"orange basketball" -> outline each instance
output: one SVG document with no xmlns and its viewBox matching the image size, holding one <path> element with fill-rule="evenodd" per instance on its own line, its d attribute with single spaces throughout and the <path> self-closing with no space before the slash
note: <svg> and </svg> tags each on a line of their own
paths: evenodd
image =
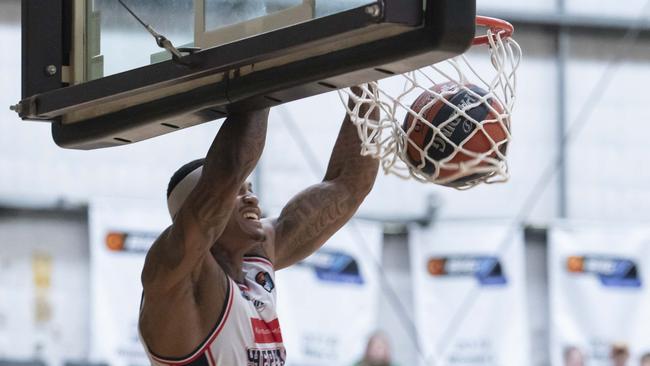
<svg viewBox="0 0 650 366">
<path fill-rule="evenodd" d="M 444 179 L 458 174 L 460 169 L 443 167 L 437 172 L 437 166 L 431 160 L 438 162 L 452 157 L 446 164 L 459 164 L 476 158 L 456 149 L 456 145 L 470 152 L 484 154 L 494 148 L 487 135 L 499 146 L 499 151 L 505 155 L 507 147 L 508 127 L 498 121 L 498 114 L 503 114 L 504 108 L 496 99 L 490 98 L 485 102 L 467 110 L 467 106 L 476 104 L 480 97 L 488 95 L 486 91 L 475 85 L 469 84 L 464 86 L 472 92 L 460 87 L 455 83 L 451 82 L 437 85 L 430 89 L 439 94 L 442 94 L 449 103 L 463 110 L 484 128 L 477 131 L 478 125 L 463 115 L 457 114 L 456 110 L 429 91 L 423 92 L 412 105 L 411 109 L 434 126 L 441 129 L 436 131 L 409 113 L 404 121 L 403 128 L 407 133 L 410 141 L 407 147 L 407 157 L 410 163 L 419 169 L 425 174 L 433 177 L 437 175 L 436 179 Z M 454 187 L 464 186 L 468 182 L 484 177 L 489 173 L 469 173 L 443 185 Z M 488 166 L 486 162 L 481 162 L 479 166 Z M 493 152 L 490 156 L 497 158 L 497 153 Z M 493 108 L 487 107 L 487 102 Z"/>
</svg>

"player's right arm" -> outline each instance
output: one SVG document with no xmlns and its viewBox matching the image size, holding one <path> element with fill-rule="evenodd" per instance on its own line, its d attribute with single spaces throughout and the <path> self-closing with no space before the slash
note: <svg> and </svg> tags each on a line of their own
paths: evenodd
<svg viewBox="0 0 650 366">
<path fill-rule="evenodd" d="M 241 186 L 255 167 L 261 155 L 265 142 L 268 115 L 269 109 L 251 112 L 233 112 L 224 123 L 214 140 L 206 156 L 201 177 L 196 186 L 181 207 L 173 220 L 173 224 L 160 235 L 148 253 L 142 275 L 142 281 L 145 292 L 166 292 L 188 279 L 206 255 L 210 255 L 210 248 L 223 232 L 227 224 L 235 203 L 236 196 Z"/>
</svg>

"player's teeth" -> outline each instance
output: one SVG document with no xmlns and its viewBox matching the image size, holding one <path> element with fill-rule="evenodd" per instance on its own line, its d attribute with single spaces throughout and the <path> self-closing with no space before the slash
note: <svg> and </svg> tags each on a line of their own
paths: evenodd
<svg viewBox="0 0 650 366">
<path fill-rule="evenodd" d="M 244 213 L 244 218 L 247 219 L 259 220 L 258 219 L 260 218 L 254 213 L 246 213 L 245 215 Z"/>
</svg>

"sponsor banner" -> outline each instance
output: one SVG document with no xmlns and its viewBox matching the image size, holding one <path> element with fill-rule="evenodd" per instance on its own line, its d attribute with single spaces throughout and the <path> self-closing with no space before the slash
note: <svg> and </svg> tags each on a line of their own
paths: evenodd
<svg viewBox="0 0 650 366">
<path fill-rule="evenodd" d="M 611 354 L 618 352 L 621 358 L 628 358 L 627 362 L 622 364 L 638 365 L 643 354 L 650 353 L 650 332 L 648 326 L 650 322 L 650 231 L 645 224 L 637 227 L 628 224 L 616 225 L 610 223 L 596 224 L 564 222 L 557 224 L 549 233 L 549 273 L 550 283 L 551 349 L 552 365 L 570 365 L 580 359 L 590 366 L 612 366 Z"/>
<path fill-rule="evenodd" d="M 357 220 L 353 220 L 332 237 L 323 248 L 295 266 L 279 271 L 276 275 L 276 284 L 278 291 L 279 317 L 287 353 L 287 366 L 307 365 L 311 366 L 326 365 L 352 365 L 357 361 L 365 348 L 368 335 L 378 328 L 377 320 L 379 297 L 379 280 L 376 264 L 380 259 L 383 230 L 381 225 Z"/>
<path fill-rule="evenodd" d="M 150 364 L 139 340 L 137 328 L 142 287 L 140 278 L 146 252 L 160 233 L 171 223 L 163 199 L 158 202 L 137 200 L 97 199 L 92 202 L 90 208 L 90 231 L 92 300 L 91 329 L 91 355 L 92 359 L 118 366 L 134 366 Z"/>
<path fill-rule="evenodd" d="M 411 226 L 409 233 L 409 240 L 414 293 L 415 323 L 417 327 L 420 344 L 425 360 L 420 365 L 453 366 L 519 366 L 529 364 L 529 347 L 526 316 L 523 231 L 519 229 L 513 230 L 509 222 L 481 221 L 438 222 L 432 227 Z"/>
</svg>

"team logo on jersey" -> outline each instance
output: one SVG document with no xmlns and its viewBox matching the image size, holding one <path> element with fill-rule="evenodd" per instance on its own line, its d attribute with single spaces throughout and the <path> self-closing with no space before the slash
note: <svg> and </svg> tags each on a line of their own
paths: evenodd
<svg viewBox="0 0 650 366">
<path fill-rule="evenodd" d="M 261 286 L 268 292 L 270 293 L 274 288 L 274 283 L 269 273 L 267 272 L 258 272 L 256 276 L 255 277 L 255 282 Z"/>
<path fill-rule="evenodd" d="M 451 277 L 475 277 L 481 285 L 505 285 L 507 282 L 500 259 L 493 256 L 449 256 L 447 257 L 435 257 L 428 260 L 427 267 L 429 274 L 435 277 L 440 277 L 444 276 Z"/>
<path fill-rule="evenodd" d="M 603 256 L 569 256 L 566 262 L 567 271 L 576 274 L 591 274 L 596 276 L 604 287 L 629 287 L 640 288 L 642 285 L 637 264 L 631 259 Z"/>
<path fill-rule="evenodd" d="M 322 281 L 357 284 L 362 285 L 364 282 L 357 260 L 350 255 L 339 251 L 319 250 L 303 261 L 299 262 L 299 266 L 309 267 L 313 268 L 318 279 Z"/>
</svg>

